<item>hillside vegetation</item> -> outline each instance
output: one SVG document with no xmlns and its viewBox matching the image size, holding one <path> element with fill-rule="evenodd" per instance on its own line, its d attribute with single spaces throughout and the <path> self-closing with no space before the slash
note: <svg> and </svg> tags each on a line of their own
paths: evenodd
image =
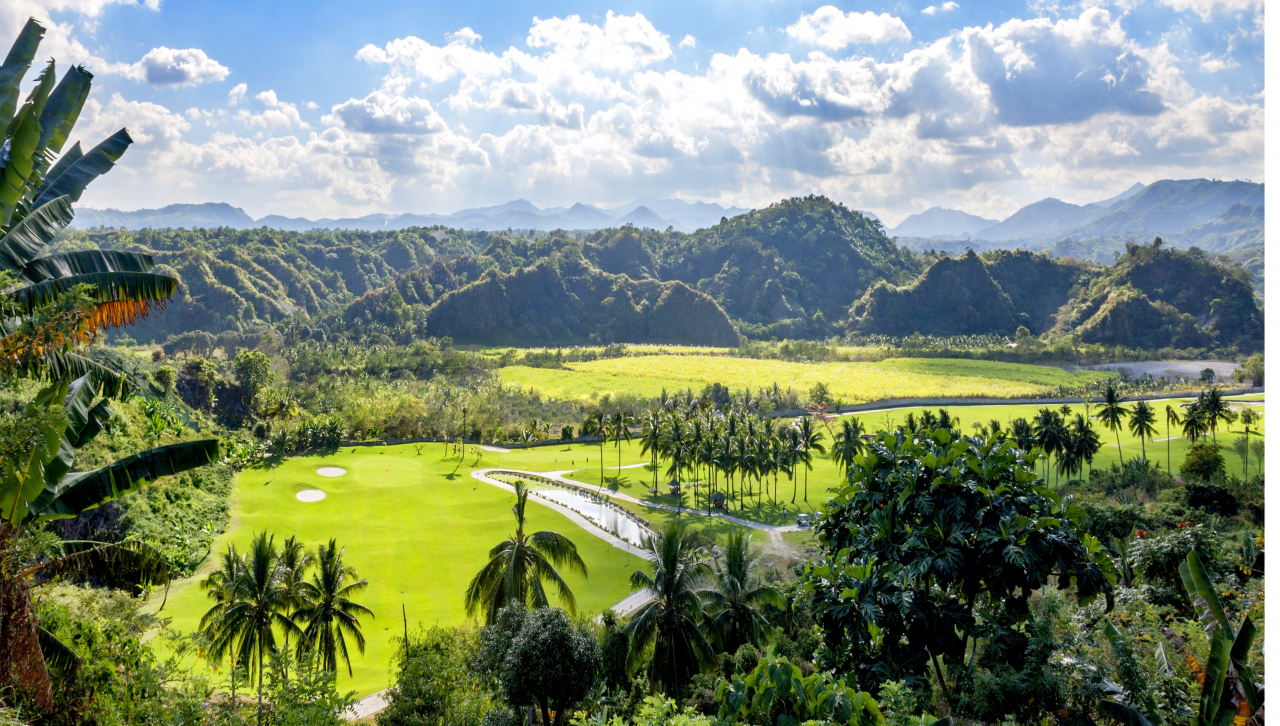
<svg viewBox="0 0 1280 726">
<path fill-rule="evenodd" d="M 1261 313 L 1252 297 L 1250 273 L 1237 263 L 1198 250 L 1143 253 L 1134 245 L 1110 268 L 1026 251 L 997 250 L 977 255 L 916 254 L 894 244 L 877 221 L 819 196 L 786 200 L 690 234 L 622 227 L 581 235 L 560 231 L 539 235 L 419 228 L 397 231 L 163 230 L 70 232 L 58 244 L 63 249 L 111 248 L 146 252 L 181 281 L 181 290 L 164 313 L 136 324 L 128 335 L 143 342 L 201 330 L 227 341 L 272 327 L 303 326 L 307 337 L 395 343 L 446 337 L 470 344 L 536 346 L 630 343 L 736 346 L 740 336 L 749 339 L 825 339 L 833 336 L 990 335 L 1016 337 L 1023 328 L 1030 335 L 1133 348 L 1191 348 L 1255 350 L 1261 345 Z M 1234 250 L 1257 247 L 1247 239 L 1218 240 L 1239 226 L 1217 229 L 1207 222 L 1197 233 Z M 1261 226 L 1261 212 L 1240 206 L 1231 213 Z"/>
</svg>

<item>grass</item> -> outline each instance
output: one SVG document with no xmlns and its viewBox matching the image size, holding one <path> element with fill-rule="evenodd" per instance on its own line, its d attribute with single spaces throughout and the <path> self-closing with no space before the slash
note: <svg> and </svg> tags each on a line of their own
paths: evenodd
<svg viewBox="0 0 1280 726">
<path fill-rule="evenodd" d="M 345 448 L 333 455 L 286 459 L 277 467 L 246 470 L 237 480 L 238 522 L 217 543 L 215 553 L 233 543 L 242 551 L 256 531 L 273 532 L 278 543 L 291 534 L 301 537 L 310 548 L 333 537 L 346 549 L 346 557 L 371 584 L 358 600 L 372 609 L 376 617 L 363 623 L 368 645 L 365 655 L 353 659 L 353 676 L 341 673 L 338 686 L 363 696 L 391 685 L 390 663 L 396 638 L 402 634 L 401 605 L 405 606 L 409 627 L 461 624 L 468 621 L 462 605 L 464 588 L 487 559 L 487 550 L 512 533 L 514 495 L 469 477 L 470 469 L 504 465 L 497 460 L 510 457 L 486 452 L 480 457 L 441 459 L 442 446 L 425 447 L 419 455 L 413 446 Z M 603 611 L 631 593 L 626 577 L 644 561 L 607 544 L 549 508 L 534 503 L 527 509 L 530 529 L 552 529 L 572 538 L 588 567 L 589 578 L 565 574 L 578 601 L 578 612 L 589 615 Z M 193 631 L 210 604 L 193 579 L 175 584 L 162 613 L 180 630 Z M 552 470 L 562 454 L 578 455 L 580 462 L 593 452 L 575 446 L 569 453 L 548 448 L 521 452 L 521 468 Z M 309 487 L 324 490 L 328 497 L 312 505 L 299 502 L 294 494 Z M 321 465 L 347 468 L 346 476 L 325 479 L 314 472 Z M 216 557 L 211 557 L 204 567 L 211 568 Z"/>
<path fill-rule="evenodd" d="M 818 383 L 826 384 L 833 395 L 845 404 L 906 397 L 1014 397 L 1041 394 L 1064 384 L 1082 384 L 1097 378 L 1098 372 L 1069 372 L 1058 368 L 986 361 L 947 359 L 889 359 L 878 362 L 837 362 L 809 363 L 699 355 L 654 355 L 565 364 L 561 370 L 509 365 L 498 372 L 509 382 L 540 391 L 544 395 L 561 399 L 597 400 L 602 394 L 627 394 L 653 398 L 663 390 L 699 389 L 716 382 L 735 388 L 749 387 L 756 389 L 774 385 L 805 392 Z"/>
<path fill-rule="evenodd" d="M 645 501 L 675 506 L 661 475 L 658 495 L 649 493 L 653 474 L 647 466 L 624 468 L 648 461 L 635 441 L 617 447 L 604 446 L 604 478 L 600 471 L 600 449 L 597 445 L 548 446 L 506 453 L 484 452 L 464 458 L 446 457 L 443 445 L 345 448 L 331 455 L 286 459 L 276 467 L 247 470 L 238 477 L 235 523 L 214 547 L 218 553 L 230 542 L 243 549 L 255 531 L 267 530 L 281 539 L 296 534 L 312 547 L 334 536 L 371 587 L 359 600 L 373 609 L 377 619 L 364 623 L 369 649 L 353 662 L 354 676 L 340 675 L 339 685 L 362 696 L 389 686 L 393 641 L 404 629 L 398 613 L 404 603 L 410 627 L 466 623 L 461 601 L 465 585 L 484 563 L 488 549 L 512 532 L 511 494 L 470 478 L 473 469 L 499 467 L 533 471 L 569 471 L 568 478 Z M 629 594 L 627 576 L 644 561 L 611 547 L 552 510 L 535 504 L 528 509 L 531 528 L 556 530 L 573 539 L 589 567 L 590 579 L 567 575 L 583 614 L 598 613 Z M 791 504 L 791 484 L 784 478 L 779 480 L 776 505 L 771 494 L 729 513 L 766 524 L 793 524 L 798 512 L 814 512 L 843 481 L 835 462 L 818 457 L 810 474 L 808 501 L 803 498 L 803 479 L 798 480 L 796 502 Z M 193 630 L 209 604 L 194 581 L 215 564 L 211 557 L 198 577 L 175 584 L 163 612 L 181 630 Z M 683 520 L 718 540 L 734 525 L 689 511 L 677 513 L 617 500 L 658 528 L 671 520 Z M 967 431 L 972 423 L 1034 416 L 1038 406 L 948 406 Z M 1139 441 L 1122 431 L 1118 450 L 1113 433 L 1098 427 L 1105 443 L 1094 464 L 1100 468 L 1139 453 Z M 899 423 L 916 408 L 861 414 L 865 426 L 872 431 Z M 296 501 L 296 491 L 314 487 L 327 492 L 327 499 L 311 505 Z M 1175 471 L 1189 447 L 1180 437 L 1167 443 Z M 1228 448 L 1223 452 L 1229 472 L 1239 476 L 1244 468 L 1241 459 Z M 319 466 L 342 466 L 349 472 L 340 478 L 323 478 L 314 473 Z M 1166 444 L 1147 442 L 1148 456 L 1164 467 Z M 784 533 L 787 543 L 802 547 L 813 540 L 810 532 Z M 1219 442 L 1225 445 L 1242 433 L 1237 423 L 1218 432 Z M 1164 401 L 1157 403 L 1159 438 L 1164 438 Z M 704 489 L 698 496 L 701 511 L 705 511 Z M 685 506 L 693 506 L 693 496 L 686 493 Z"/>
</svg>

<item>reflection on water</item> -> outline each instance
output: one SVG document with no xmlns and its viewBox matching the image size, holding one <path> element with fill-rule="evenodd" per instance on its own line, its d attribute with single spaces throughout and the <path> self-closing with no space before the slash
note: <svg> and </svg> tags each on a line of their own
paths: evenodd
<svg viewBox="0 0 1280 726">
<path fill-rule="evenodd" d="M 640 525 L 616 510 L 606 505 L 569 490 L 549 487 L 539 487 L 533 490 L 536 495 L 570 508 L 595 523 L 603 529 L 636 546 L 642 546 L 642 537 L 646 532 Z"/>
</svg>

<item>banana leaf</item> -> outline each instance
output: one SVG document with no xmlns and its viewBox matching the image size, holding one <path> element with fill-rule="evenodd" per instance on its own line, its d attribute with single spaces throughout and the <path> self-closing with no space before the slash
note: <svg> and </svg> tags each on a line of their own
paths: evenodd
<svg viewBox="0 0 1280 726">
<path fill-rule="evenodd" d="M 37 257 L 65 226 L 71 222 L 74 216 L 70 199 L 65 196 L 51 200 L 28 215 L 0 239 L 0 270 L 9 270 L 20 271 L 29 263 Z"/>
<path fill-rule="evenodd" d="M 216 461 L 219 449 L 217 440 L 209 439 L 200 441 L 176 443 L 143 451 L 96 470 L 69 475 L 55 486 L 46 488 L 30 505 L 31 514 L 39 521 L 73 517 L 104 502 L 116 499 L 160 477 L 181 473 Z"/>
<path fill-rule="evenodd" d="M 1225 632 L 1229 640 L 1234 638 L 1235 632 L 1217 595 L 1210 578 L 1196 552 L 1192 551 L 1188 555 L 1185 561 L 1179 565 L 1179 573 L 1188 594 L 1193 601 L 1198 597 L 1202 598 L 1217 622 L 1217 627 Z"/>
<path fill-rule="evenodd" d="M 1220 629 L 1215 629 L 1211 639 L 1210 654 L 1204 665 L 1204 680 L 1201 693 L 1198 714 L 1198 726 L 1223 726 L 1230 723 L 1236 711 L 1231 701 L 1231 693 L 1225 687 L 1229 663 L 1229 649 L 1227 635 Z"/>
<path fill-rule="evenodd" d="M 158 549 L 140 540 L 131 539 L 115 543 L 104 543 L 96 541 L 74 540 L 60 542 L 63 552 L 61 556 L 32 567 L 23 574 L 31 574 L 39 570 L 51 575 L 67 575 L 92 576 L 108 578 L 136 586 L 166 584 L 178 574 Z"/>
<path fill-rule="evenodd" d="M 81 660 L 72 648 L 55 636 L 52 632 L 41 626 L 38 631 L 38 640 L 45 662 L 55 668 L 65 672 L 74 671 L 79 668 Z"/>
<path fill-rule="evenodd" d="M 63 77 L 51 94 L 45 105 L 40 119 L 41 127 L 40 148 L 50 150 L 55 153 L 60 153 L 86 102 L 90 89 L 93 75 L 82 66 L 73 66 Z"/>
<path fill-rule="evenodd" d="M 32 261 L 22 270 L 21 277 L 27 282 L 34 283 L 76 275 L 106 272 L 151 272 L 155 267 L 151 254 L 114 250 L 82 250 L 41 257 Z"/>
<path fill-rule="evenodd" d="M 1098 709 L 1102 714 L 1124 726 L 1154 726 L 1140 710 L 1129 705 L 1109 700 L 1100 700 L 1098 704 Z"/>
<path fill-rule="evenodd" d="M 132 142 L 126 129 L 121 129 L 77 160 L 63 171 L 40 192 L 35 201 L 37 207 L 49 200 L 64 195 L 69 195 L 72 201 L 78 201 L 85 188 L 96 178 L 110 170 Z"/>
<path fill-rule="evenodd" d="M 1262 694 L 1257 687 L 1254 681 L 1251 668 L 1248 664 L 1248 655 L 1254 638 L 1256 634 L 1256 628 L 1250 617 L 1246 615 L 1237 633 L 1230 650 L 1230 659 L 1235 670 L 1243 693 L 1252 713 L 1260 712 L 1262 705 Z"/>
<path fill-rule="evenodd" d="M 83 152 L 78 140 L 66 153 L 61 156 L 45 175 L 40 187 L 37 191 L 36 197 L 38 198 L 49 185 L 53 183 L 56 179 L 72 165 L 83 157 Z"/>
<path fill-rule="evenodd" d="M 90 296 L 99 304 L 125 301 L 140 302 L 168 300 L 178 289 L 177 279 L 171 276 L 151 273 L 131 272 L 92 272 L 47 280 L 12 291 L 11 297 L 18 305 L 21 312 L 29 313 L 37 307 L 51 302 L 79 285 L 91 285 Z"/>
<path fill-rule="evenodd" d="M 32 63 L 39 44 L 45 32 L 45 28 L 33 18 L 29 18 L 0 67 L 0 129 L 6 129 L 13 118 L 20 92 L 21 81 Z"/>
<path fill-rule="evenodd" d="M 102 396 L 118 400 L 126 400 L 136 392 L 134 383 L 126 376 L 102 364 L 76 353 L 64 352 L 54 352 L 32 361 L 26 362 L 16 371 L 18 377 L 31 379 L 66 380 L 73 380 L 87 374 L 92 376 Z"/>
<path fill-rule="evenodd" d="M 102 430 L 102 422 L 108 419 L 112 412 L 106 399 L 91 407 L 98 394 L 98 388 L 88 374 L 71 382 L 63 402 L 63 414 L 66 424 L 59 446 L 59 450 L 54 459 L 45 465 L 44 474 L 45 486 L 56 485 L 74 467 L 75 451 L 94 438 Z"/>
<path fill-rule="evenodd" d="M 40 137 L 40 115 L 52 89 L 55 76 L 54 62 L 50 61 L 35 87 L 11 124 L 7 150 L 8 158 L 0 175 L 0 228 L 7 228 L 10 224 L 14 210 L 26 191 L 26 186 L 32 174 Z"/>
</svg>

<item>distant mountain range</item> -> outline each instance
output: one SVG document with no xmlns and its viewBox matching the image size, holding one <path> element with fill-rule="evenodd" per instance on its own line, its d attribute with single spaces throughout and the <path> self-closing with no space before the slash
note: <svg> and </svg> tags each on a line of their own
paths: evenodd
<svg viewBox="0 0 1280 726">
<path fill-rule="evenodd" d="M 149 228 L 269 228 L 296 231 L 339 229 L 374 231 L 436 226 L 474 230 L 593 230 L 629 224 L 661 230 L 669 227 L 686 232 L 713 226 L 722 219 L 737 216 L 751 210 L 735 207 L 726 208 L 718 204 L 668 199 L 644 198 L 609 210 L 580 202 L 572 206 L 541 209 L 523 199 L 494 206 L 466 209 L 448 215 L 432 214 L 372 214 L 356 218 L 325 218 L 316 220 L 270 215 L 255 220 L 241 209 L 224 203 L 176 204 L 157 209 L 146 209 L 134 211 L 79 209 L 73 226 L 85 229 L 95 227 L 136 229 Z"/>
</svg>

